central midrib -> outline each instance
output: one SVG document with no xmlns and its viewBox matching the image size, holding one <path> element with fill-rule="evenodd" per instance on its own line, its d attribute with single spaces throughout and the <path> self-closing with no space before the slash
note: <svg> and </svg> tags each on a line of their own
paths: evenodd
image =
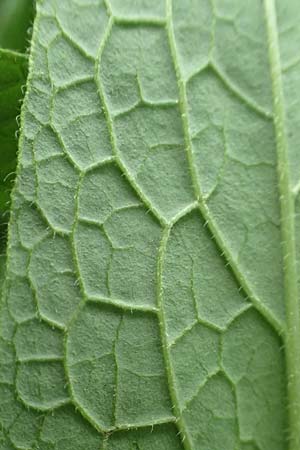
<svg viewBox="0 0 300 450">
<path fill-rule="evenodd" d="M 282 75 L 280 55 L 275 0 L 264 0 L 265 17 L 268 41 L 270 70 L 271 74 L 274 115 L 274 122 L 276 138 L 278 182 L 280 199 L 282 244 L 286 317 L 286 325 L 285 348 L 287 372 L 287 387 L 289 422 L 289 450 L 300 450 L 300 330 L 299 303 L 297 282 L 295 228 L 294 219 L 295 215 L 293 194 L 291 188 L 288 159 L 288 147 L 285 126 L 285 114 Z"/>
</svg>

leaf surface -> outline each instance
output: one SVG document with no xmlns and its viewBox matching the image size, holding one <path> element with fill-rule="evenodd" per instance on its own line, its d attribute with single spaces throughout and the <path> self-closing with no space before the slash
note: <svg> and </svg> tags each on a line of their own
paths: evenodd
<svg viewBox="0 0 300 450">
<path fill-rule="evenodd" d="M 299 207 L 299 60 L 298 53 L 300 9 L 297 2 L 214 0 L 133 1 L 129 0 L 46 0 L 38 4 L 26 98 L 22 113 L 21 148 L 10 226 L 8 270 L 2 320 L 0 406 L 3 448 L 74 450 L 287 450 L 300 450 L 300 387 L 298 263 Z"/>
</svg>

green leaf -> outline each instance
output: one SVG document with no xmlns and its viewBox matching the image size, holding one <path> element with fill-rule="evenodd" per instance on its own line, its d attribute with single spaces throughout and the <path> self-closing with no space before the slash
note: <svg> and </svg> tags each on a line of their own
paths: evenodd
<svg viewBox="0 0 300 450">
<path fill-rule="evenodd" d="M 300 9 L 297 1 L 179 0 L 156 1 L 146 0 L 40 0 L 32 43 L 30 72 L 22 118 L 19 162 L 10 223 L 9 255 L 1 322 L 0 421 L 3 431 L 2 448 L 77 450 L 300 450 L 300 351 L 298 243 L 300 237 L 299 74 Z"/>
<path fill-rule="evenodd" d="M 33 0 L 0 0 L 0 47 L 23 52 L 25 51 L 28 45 L 27 41 L 29 37 L 28 33 L 30 25 L 33 19 L 34 5 Z"/>
<path fill-rule="evenodd" d="M 0 255 L 0 285 L 2 288 L 3 281 L 4 283 L 5 273 L 5 268 L 6 258 L 4 254 Z"/>
<path fill-rule="evenodd" d="M 27 74 L 27 57 L 23 54 L 14 51 L 17 50 L 24 51 L 27 45 L 29 26 L 33 18 L 33 0 L 1 0 L 0 5 L 0 104 L 1 108 L 0 119 L 0 145 L 1 149 L 0 160 L 0 286 L 1 286 L 5 271 L 5 258 L 3 254 L 5 251 L 7 227 L 10 193 L 13 181 L 13 177 L 16 167 L 16 161 L 17 143 L 16 134 L 18 126 L 16 120 L 19 114 L 20 108 L 20 101 L 23 96 L 22 87 L 25 87 L 25 83 Z"/>
<path fill-rule="evenodd" d="M 20 111 L 20 100 L 22 97 L 22 85 L 24 88 L 27 72 L 27 58 L 21 54 L 6 50 L 0 49 L 0 145 L 1 149 L 0 156 L 0 254 L 3 253 L 6 240 L 6 225 L 8 220 L 9 200 L 16 164 L 17 141 L 16 134 L 18 127 L 16 119 Z M 2 268 L 3 265 L 1 257 L 0 264 L 0 274 L 4 270 Z"/>
</svg>

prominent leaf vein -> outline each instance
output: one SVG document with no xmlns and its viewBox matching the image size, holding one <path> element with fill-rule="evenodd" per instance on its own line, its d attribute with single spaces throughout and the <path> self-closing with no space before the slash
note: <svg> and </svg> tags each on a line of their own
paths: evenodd
<svg viewBox="0 0 300 450">
<path fill-rule="evenodd" d="M 274 112 L 274 121 L 276 137 L 278 181 L 280 198 L 283 259 L 284 281 L 287 327 L 285 345 L 288 381 L 289 420 L 290 434 L 290 450 L 297 450 L 300 446 L 300 350 L 299 344 L 300 340 L 300 325 L 299 296 L 297 282 L 297 270 L 295 236 L 295 212 L 289 172 L 288 155 L 288 146 L 285 125 L 285 111 L 282 80 L 282 72 L 279 47 L 275 0 L 264 0 L 265 14 L 269 48 L 269 55 L 272 85 Z"/>
<path fill-rule="evenodd" d="M 121 171 L 126 177 L 129 183 L 137 194 L 148 210 L 152 212 L 162 226 L 168 225 L 165 220 L 151 203 L 145 196 L 132 176 L 121 159 L 119 154 L 114 129 L 113 121 L 110 114 L 107 104 L 102 83 L 100 74 L 101 66 L 101 60 L 104 49 L 111 32 L 114 22 L 113 16 L 111 16 L 105 31 L 104 36 L 101 41 L 96 59 L 95 68 L 95 79 L 98 90 L 99 97 L 103 106 L 104 112 L 106 119 L 111 141 L 112 149 L 114 155 L 116 159 L 116 162 L 119 167 Z"/>
<path fill-rule="evenodd" d="M 238 285 L 242 287 L 244 291 L 255 307 L 262 315 L 266 320 L 276 331 L 280 336 L 284 331 L 284 327 L 272 313 L 271 311 L 266 308 L 260 300 L 254 293 L 250 287 L 242 273 L 233 259 L 227 246 L 212 218 L 203 197 L 198 179 L 198 175 L 194 158 L 189 128 L 188 106 L 186 90 L 186 84 L 183 79 L 179 65 L 173 28 L 172 17 L 172 0 L 167 0 L 167 27 L 170 47 L 178 83 L 179 97 L 179 108 L 180 106 L 187 155 L 192 181 L 200 212 L 205 221 L 212 236 L 220 249 L 220 253 L 224 255 L 236 278 Z"/>
<path fill-rule="evenodd" d="M 159 325 L 161 334 L 162 346 L 170 394 L 173 405 L 176 418 L 176 424 L 182 439 L 182 443 L 185 450 L 193 450 L 192 440 L 189 435 L 185 421 L 181 412 L 180 406 L 179 404 L 175 378 L 172 365 L 169 347 L 168 349 L 167 330 L 163 302 L 163 288 L 162 283 L 164 259 L 167 245 L 171 229 L 166 227 L 163 234 L 159 251 L 158 260 L 158 309 Z"/>
</svg>

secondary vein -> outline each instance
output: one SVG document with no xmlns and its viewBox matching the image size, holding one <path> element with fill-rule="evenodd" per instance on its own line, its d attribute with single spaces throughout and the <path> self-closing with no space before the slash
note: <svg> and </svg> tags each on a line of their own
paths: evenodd
<svg viewBox="0 0 300 450">
<path fill-rule="evenodd" d="M 276 138 L 278 182 L 279 186 L 281 217 L 281 225 L 284 279 L 286 314 L 286 327 L 285 348 L 288 382 L 287 386 L 289 421 L 289 450 L 299 450 L 300 446 L 300 323 L 299 302 L 297 280 L 295 231 L 294 217 L 295 219 L 294 202 L 290 181 L 288 159 L 288 146 L 285 127 L 285 113 L 280 53 L 279 46 L 275 0 L 264 0 L 265 17 L 268 40 L 270 69 L 271 73 L 274 115 L 274 122 Z"/>
<path fill-rule="evenodd" d="M 189 128 L 188 107 L 188 103 L 186 91 L 186 84 L 182 76 L 178 59 L 176 45 L 173 28 L 172 13 L 172 0 L 166 0 L 167 6 L 167 27 L 169 42 L 178 84 L 179 96 L 179 103 L 182 119 L 184 136 L 188 162 L 190 169 L 192 182 L 200 213 L 209 229 L 211 234 L 220 250 L 220 253 L 224 255 L 233 273 L 237 282 L 242 288 L 255 308 L 265 319 L 270 325 L 279 335 L 283 334 L 283 326 L 272 313 L 264 305 L 251 289 L 244 276 L 233 259 L 230 252 L 227 247 L 213 220 L 206 204 L 204 200 L 199 182 L 198 175 L 194 159 L 192 144 Z"/>
<path fill-rule="evenodd" d="M 114 129 L 113 118 L 109 110 L 100 74 L 100 67 L 104 50 L 114 24 L 114 18 L 111 14 L 103 37 L 100 43 L 95 63 L 95 75 L 94 75 L 98 93 L 103 109 L 110 137 L 112 152 L 116 163 L 120 170 L 125 176 L 132 188 L 148 210 L 154 215 L 162 227 L 167 225 L 166 221 L 143 193 L 136 182 L 133 176 L 127 168 L 120 156 Z"/>
<path fill-rule="evenodd" d="M 163 305 L 163 288 L 162 284 L 163 268 L 167 244 L 169 238 L 171 227 L 166 227 L 163 232 L 163 233 L 159 250 L 157 275 L 158 281 L 158 314 L 162 345 L 163 353 L 171 400 L 173 405 L 176 418 L 176 424 L 182 439 L 182 443 L 185 450 L 193 450 L 193 446 L 180 408 L 173 369 L 171 359 L 168 340 L 167 337 L 167 328 Z"/>
</svg>

